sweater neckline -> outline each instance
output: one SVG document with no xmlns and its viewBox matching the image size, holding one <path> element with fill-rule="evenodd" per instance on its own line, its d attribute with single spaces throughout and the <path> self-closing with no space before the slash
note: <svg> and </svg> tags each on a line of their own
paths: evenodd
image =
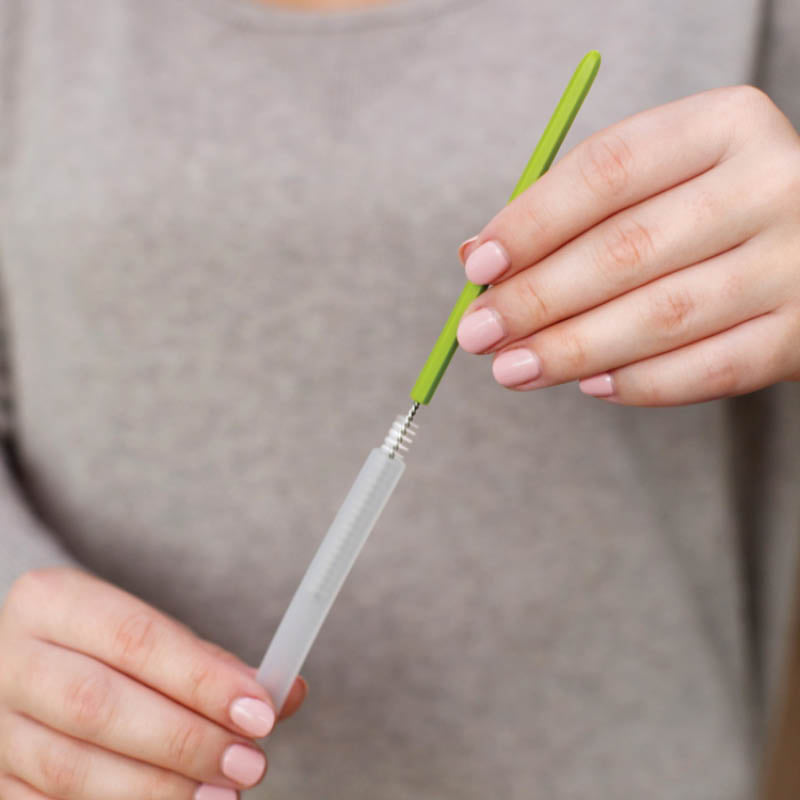
<svg viewBox="0 0 800 800">
<path fill-rule="evenodd" d="M 257 0 L 184 0 L 192 6 L 202 5 L 214 15 L 237 25 L 249 28 L 260 28 L 276 32 L 295 33 L 317 33 L 354 31 L 420 22 L 461 6 L 472 5 L 477 0 L 386 0 L 381 4 L 354 9 L 331 11 L 313 11 L 293 10 Z"/>
</svg>

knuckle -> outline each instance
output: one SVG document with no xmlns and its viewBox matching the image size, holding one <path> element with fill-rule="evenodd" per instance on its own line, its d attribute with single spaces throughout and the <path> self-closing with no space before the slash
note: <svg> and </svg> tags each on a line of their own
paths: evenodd
<svg viewBox="0 0 800 800">
<path fill-rule="evenodd" d="M 728 91 L 728 98 L 737 113 L 748 119 L 770 113 L 775 109 L 775 105 L 767 93 L 752 85 L 740 85 L 731 87 Z"/>
<path fill-rule="evenodd" d="M 189 698 L 193 707 L 203 707 L 207 706 L 215 676 L 215 672 L 207 661 L 201 660 L 194 664 L 187 677 L 189 689 Z"/>
<path fill-rule="evenodd" d="M 71 747 L 66 747 L 60 743 L 52 741 L 44 747 L 39 755 L 38 764 L 39 773 L 45 786 L 47 792 L 59 797 L 79 797 L 83 795 L 83 789 L 86 783 L 87 767 L 86 758 Z"/>
<path fill-rule="evenodd" d="M 522 221 L 521 229 L 527 232 L 527 235 L 530 240 L 537 240 L 544 239 L 548 234 L 550 227 L 550 221 L 545 208 L 541 202 L 534 202 L 530 193 L 526 192 L 519 197 L 520 209 L 523 217 Z"/>
<path fill-rule="evenodd" d="M 668 403 L 668 397 L 666 388 L 662 382 L 660 382 L 658 376 L 649 370 L 648 373 L 640 376 L 638 391 L 639 399 L 642 404 L 650 406 L 662 406 Z"/>
<path fill-rule="evenodd" d="M 769 96 L 760 89 L 750 85 L 741 85 L 724 88 L 719 90 L 721 100 L 718 108 L 719 116 L 725 120 L 725 125 L 729 130 L 728 149 L 735 140 L 742 142 L 753 141 L 763 147 L 762 137 L 769 132 L 775 133 L 780 125 L 781 114 Z"/>
<path fill-rule="evenodd" d="M 25 572 L 14 580 L 9 589 L 6 596 L 5 606 L 12 609 L 16 612 L 24 608 L 31 589 L 31 582 L 30 573 Z"/>
<path fill-rule="evenodd" d="M 186 780 L 175 773 L 165 769 L 153 768 L 145 779 L 138 795 L 144 800 L 172 800 L 176 798 L 188 796 Z"/>
<path fill-rule="evenodd" d="M 745 273 L 738 271 L 730 271 L 719 281 L 719 285 L 716 295 L 729 307 L 734 308 L 742 305 L 742 299 L 746 297 L 750 286 L 750 282 Z"/>
<path fill-rule="evenodd" d="M 525 317 L 525 322 L 528 327 L 532 324 L 536 328 L 543 327 L 550 316 L 550 310 L 547 303 L 543 298 L 534 276 L 531 270 L 525 270 L 518 275 L 512 284 L 516 302 L 521 308 Z"/>
<path fill-rule="evenodd" d="M 728 357 L 720 355 L 709 354 L 704 357 L 702 369 L 704 381 L 710 394 L 716 397 L 737 394 L 740 384 L 739 371 L 736 364 Z"/>
<path fill-rule="evenodd" d="M 154 651 L 158 643 L 160 635 L 157 621 L 151 613 L 145 610 L 139 610 L 124 617 L 114 630 L 111 647 L 115 657 L 124 665 L 141 668 L 147 661 Z"/>
<path fill-rule="evenodd" d="M 602 198 L 613 197 L 623 193 L 629 184 L 632 171 L 633 154 L 624 140 L 619 135 L 607 132 L 586 140 L 579 163 L 579 168 L 585 182 L 591 191 Z"/>
<path fill-rule="evenodd" d="M 563 332 L 558 335 L 555 350 L 560 367 L 559 371 L 566 375 L 573 376 L 585 376 L 588 358 L 585 344 L 580 336 L 570 332 Z"/>
<path fill-rule="evenodd" d="M 169 736 L 167 744 L 167 752 L 170 763 L 175 764 L 179 770 L 185 773 L 192 773 L 197 762 L 197 754 L 202 752 L 205 736 L 204 723 L 191 720 L 176 726 Z"/>
<path fill-rule="evenodd" d="M 66 710 L 81 732 L 90 735 L 97 734 L 107 729 L 111 721 L 114 707 L 110 679 L 100 670 L 77 677 L 67 684 L 64 701 Z"/>
<path fill-rule="evenodd" d="M 39 606 L 42 600 L 53 590 L 53 569 L 44 568 L 27 571 L 21 574 L 12 584 L 7 594 L 6 601 L 6 606 L 14 611 L 15 615 L 21 615 L 25 619 Z"/>
<path fill-rule="evenodd" d="M 609 223 L 607 229 L 600 240 L 599 250 L 595 259 L 598 268 L 604 276 L 616 286 L 627 284 L 632 276 L 640 272 L 654 252 L 653 236 L 649 229 L 641 223 L 633 219 L 621 219 Z"/>
<path fill-rule="evenodd" d="M 726 198 L 721 197 L 719 193 L 701 186 L 696 188 L 691 199 L 690 212 L 695 218 L 704 222 L 707 220 L 710 222 L 715 220 L 721 212 L 720 206 L 728 202 Z"/>
<path fill-rule="evenodd" d="M 690 292 L 684 289 L 674 288 L 663 288 L 654 292 L 648 308 L 648 321 L 662 334 L 672 337 L 677 337 L 686 327 L 695 310 L 695 302 Z"/>
</svg>

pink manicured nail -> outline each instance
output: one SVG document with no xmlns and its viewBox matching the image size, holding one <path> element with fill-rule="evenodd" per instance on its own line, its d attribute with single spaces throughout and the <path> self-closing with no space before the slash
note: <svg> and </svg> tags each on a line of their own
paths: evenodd
<svg viewBox="0 0 800 800">
<path fill-rule="evenodd" d="M 508 269 L 510 265 L 510 260 L 504 248 L 498 243 L 494 241 L 487 241 L 471 252 L 464 265 L 467 277 L 472 282 L 479 285 L 485 285 L 491 283 Z"/>
<path fill-rule="evenodd" d="M 458 248 L 458 256 L 463 266 L 465 260 L 465 253 L 467 248 L 473 243 L 477 240 L 478 236 L 473 236 L 461 243 Z"/>
<path fill-rule="evenodd" d="M 493 374 L 496 380 L 502 385 L 512 387 L 534 380 L 541 375 L 541 363 L 537 355 L 526 348 L 517 348 L 505 352 L 497 356 L 493 364 Z"/>
<path fill-rule="evenodd" d="M 232 789 L 215 786 L 208 784 L 201 784 L 194 793 L 194 800 L 237 800 L 238 796 L 237 792 Z"/>
<path fill-rule="evenodd" d="M 235 744 L 228 747 L 224 752 L 221 763 L 221 768 L 224 775 L 231 780 L 243 786 L 251 786 L 256 784 L 263 774 L 266 764 L 266 759 L 263 753 L 255 749 L 239 744 Z"/>
<path fill-rule="evenodd" d="M 457 332 L 458 341 L 462 348 L 471 353 L 481 353 L 502 339 L 505 334 L 500 316 L 494 309 L 483 308 L 462 317 Z"/>
<path fill-rule="evenodd" d="M 275 712 L 269 704 L 256 698 L 245 697 L 236 699 L 230 706 L 229 713 L 233 722 L 250 735 L 256 737 L 266 736 L 273 728 L 275 721 Z"/>
<path fill-rule="evenodd" d="M 580 380 L 579 385 L 580 390 L 585 394 L 597 397 L 608 397 L 614 394 L 614 384 L 612 376 L 606 373 Z"/>
</svg>

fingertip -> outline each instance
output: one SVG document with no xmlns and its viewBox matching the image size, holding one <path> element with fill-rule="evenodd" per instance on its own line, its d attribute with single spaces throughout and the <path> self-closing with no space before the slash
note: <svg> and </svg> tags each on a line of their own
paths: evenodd
<svg viewBox="0 0 800 800">
<path fill-rule="evenodd" d="M 278 717 L 279 721 L 286 719 L 295 714 L 305 700 L 308 693 L 308 684 L 302 676 L 298 676 L 293 685 Z"/>
<path fill-rule="evenodd" d="M 276 716 L 273 704 L 269 698 L 264 700 L 258 698 L 245 696 L 236 699 L 229 707 L 229 716 L 236 725 L 249 736 L 260 738 L 268 735 L 274 726 L 276 720 Z"/>
<path fill-rule="evenodd" d="M 503 319 L 494 308 L 485 307 L 463 315 L 458 325 L 456 333 L 457 340 L 462 349 L 469 353 L 478 354 L 484 353 L 499 343 L 506 335 Z"/>
<path fill-rule="evenodd" d="M 616 389 L 613 377 L 609 372 L 596 375 L 579 380 L 579 388 L 581 392 L 587 395 L 598 398 L 609 399 L 616 396 Z"/>
<path fill-rule="evenodd" d="M 458 256 L 463 266 L 465 263 L 467 258 L 474 248 L 478 238 L 478 235 L 470 237 L 459 245 L 458 252 Z"/>
<path fill-rule="evenodd" d="M 511 260 L 505 247 L 499 242 L 495 240 L 488 240 L 468 254 L 464 267 L 468 280 L 477 285 L 483 286 L 493 284 L 511 269 Z"/>
</svg>

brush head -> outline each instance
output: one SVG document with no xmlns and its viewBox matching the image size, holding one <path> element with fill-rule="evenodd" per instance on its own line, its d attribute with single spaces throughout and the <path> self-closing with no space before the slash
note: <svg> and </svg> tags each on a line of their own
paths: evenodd
<svg viewBox="0 0 800 800">
<path fill-rule="evenodd" d="M 392 424 L 385 438 L 381 448 L 390 458 L 398 458 L 402 460 L 402 453 L 407 452 L 419 427 L 413 421 L 420 404 L 415 402 L 407 414 L 398 416 Z"/>
</svg>

